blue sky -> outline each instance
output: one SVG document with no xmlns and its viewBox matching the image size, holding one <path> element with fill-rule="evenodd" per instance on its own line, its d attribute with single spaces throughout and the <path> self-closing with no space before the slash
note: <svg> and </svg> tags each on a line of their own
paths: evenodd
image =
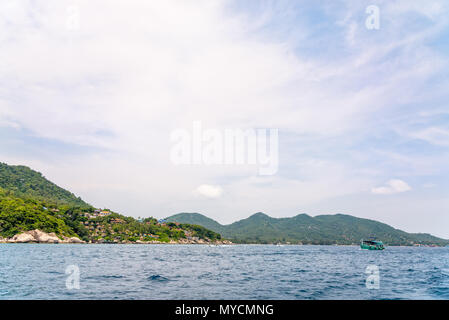
<svg viewBox="0 0 449 320">
<path fill-rule="evenodd" d="M 427 232 L 449 239 L 449 66 L 449 4 L 445 1 L 285 1 L 167 1 L 163 3 L 84 1 L 3 1 L 0 7 L 0 158 L 4 163 L 29 165 L 60 185 L 69 189 L 97 207 L 109 207 L 127 215 L 164 217 L 179 212 L 201 212 L 223 223 L 229 223 L 261 210 L 274 217 L 292 216 L 304 212 L 314 215 L 340 212 L 382 221 L 409 232 Z M 191 128 L 193 121 L 201 121 L 205 127 L 221 130 L 228 128 L 275 128 L 279 130 L 279 170 L 275 176 L 259 176 L 252 166 L 174 166 L 170 161 L 170 133 L 179 128 Z M 368 5 L 378 5 L 380 12 L 380 30 L 368 30 L 365 25 Z M 201 186 L 222 190 L 208 194 Z"/>
</svg>

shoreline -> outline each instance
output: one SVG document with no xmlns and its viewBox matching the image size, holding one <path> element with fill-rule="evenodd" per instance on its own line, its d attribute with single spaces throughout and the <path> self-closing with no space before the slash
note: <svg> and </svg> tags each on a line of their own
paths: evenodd
<svg viewBox="0 0 449 320">
<path fill-rule="evenodd" d="M 203 246 L 217 247 L 232 246 L 279 246 L 279 245 L 274 244 L 234 243 L 230 242 L 231 243 L 202 243 L 188 242 L 190 243 L 182 242 L 139 242 L 141 243 L 133 242 L 110 243 L 104 242 L 89 242 L 91 243 L 83 242 L 31 242 L 16 242 L 0 241 L 0 245 L 5 244 L 29 244 L 52 245 L 63 245 L 67 244 L 86 245 L 168 245 L 166 246 L 175 245 L 183 245 L 190 246 L 188 245 Z M 311 246 L 316 247 L 361 247 L 358 245 L 330 245 L 322 244 L 324 245 L 310 244 L 289 244 L 287 245 L 282 245 L 280 246 L 300 247 L 307 247 Z M 449 246 L 443 246 L 423 245 L 417 246 L 397 245 L 387 246 L 387 247 L 398 248 L 445 248 L 449 247 Z"/>
<path fill-rule="evenodd" d="M 0 244 L 32 243 L 33 244 L 97 244 L 118 245 L 122 244 L 145 245 L 159 244 L 166 245 L 197 245 L 220 246 L 240 245 L 267 246 L 317 246 L 358 247 L 360 244 L 320 244 L 288 243 L 234 243 L 229 240 L 218 240 L 212 241 L 208 238 L 204 239 L 196 238 L 184 238 L 177 240 L 171 240 L 167 242 L 155 240 L 147 241 L 140 240 L 132 241 L 106 241 L 102 239 L 95 241 L 86 242 L 76 237 L 58 236 L 54 233 L 47 233 L 37 229 L 24 232 L 15 235 L 11 238 L 6 238 L 0 237 Z M 433 244 L 415 244 L 411 245 L 390 245 L 387 247 L 433 247 L 431 248 L 440 247 L 444 248 L 449 246 L 441 246 Z"/>
<path fill-rule="evenodd" d="M 102 239 L 94 242 L 92 241 L 87 242 L 76 237 L 59 236 L 54 233 L 48 233 L 35 229 L 36 230 L 27 231 L 17 234 L 10 238 L 6 238 L 0 237 L 0 243 L 14 243 L 12 244 L 21 243 L 48 244 L 193 244 L 216 245 L 229 245 L 233 242 L 226 240 L 211 241 L 210 239 L 189 239 L 171 240 L 167 242 L 155 240 L 149 241 L 138 240 L 136 241 L 114 241 L 114 242 L 102 240 Z"/>
</svg>

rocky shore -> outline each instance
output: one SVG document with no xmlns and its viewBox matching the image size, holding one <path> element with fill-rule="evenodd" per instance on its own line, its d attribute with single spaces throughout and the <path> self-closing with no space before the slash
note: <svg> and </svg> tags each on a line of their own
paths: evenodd
<svg viewBox="0 0 449 320">
<path fill-rule="evenodd" d="M 91 243 L 96 243 L 100 244 L 104 243 L 113 244 L 193 244 L 214 245 L 229 245 L 234 244 L 230 241 L 226 240 L 216 241 L 212 241 L 201 239 L 181 239 L 176 241 L 174 240 L 167 242 L 157 241 L 159 240 L 146 241 L 138 240 L 134 242 L 130 241 L 116 241 L 110 242 L 99 240 L 95 242 L 88 242 Z"/>
<path fill-rule="evenodd" d="M 74 243 L 81 244 L 86 242 L 76 237 L 59 237 L 54 233 L 48 233 L 35 229 L 37 230 L 28 231 L 15 235 L 11 238 L 4 238 L 0 237 L 0 243 L 50 243 L 54 244 L 59 243 Z M 220 245 L 228 245 L 233 243 L 227 240 L 212 241 L 196 238 L 192 238 L 190 239 L 181 239 L 177 241 L 171 240 L 168 244 L 197 244 Z M 144 241 L 138 240 L 135 242 L 126 241 L 124 242 L 108 242 L 100 240 L 95 242 L 88 242 L 91 243 L 106 243 L 139 244 L 166 244 L 168 243 L 155 240 L 156 241 Z"/>
<path fill-rule="evenodd" d="M 181 239 L 177 241 L 172 240 L 167 244 L 197 244 L 218 245 L 229 245 L 233 244 L 233 243 L 227 240 L 215 241 L 210 241 L 201 239 L 197 240 L 187 239 Z M 141 244 L 159 244 L 166 243 L 168 242 L 152 241 L 147 242 L 138 240 L 134 243 Z"/>
<path fill-rule="evenodd" d="M 15 235 L 11 238 L 4 238 L 0 237 L 0 243 L 86 243 L 80 239 L 76 237 L 65 237 L 60 238 L 54 233 L 46 233 L 36 229 L 37 230 L 28 231 Z"/>
</svg>

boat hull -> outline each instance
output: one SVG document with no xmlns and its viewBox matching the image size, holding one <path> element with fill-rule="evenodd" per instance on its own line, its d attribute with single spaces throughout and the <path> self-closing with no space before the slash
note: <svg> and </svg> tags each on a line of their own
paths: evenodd
<svg viewBox="0 0 449 320">
<path fill-rule="evenodd" d="M 365 244 L 361 244 L 361 249 L 374 250 L 383 250 L 386 249 L 382 246 L 383 247 L 378 246 Z"/>
</svg>

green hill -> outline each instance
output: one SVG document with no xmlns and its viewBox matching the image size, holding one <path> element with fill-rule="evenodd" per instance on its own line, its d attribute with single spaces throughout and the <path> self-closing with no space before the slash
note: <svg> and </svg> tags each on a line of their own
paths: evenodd
<svg viewBox="0 0 449 320">
<path fill-rule="evenodd" d="M 38 229 L 48 233 L 53 232 L 61 236 L 77 236 L 85 241 L 98 242 L 128 242 L 157 240 L 163 242 L 187 239 L 208 239 L 213 241 L 221 239 L 221 235 L 238 243 L 271 243 L 282 242 L 310 244 L 358 244 L 361 238 L 375 237 L 383 241 L 388 245 L 411 245 L 415 244 L 436 245 L 448 245 L 449 241 L 426 234 L 413 234 L 402 231 L 380 222 L 341 214 L 312 217 L 306 214 L 301 214 L 291 218 L 273 218 L 259 212 L 247 218 L 224 226 L 214 220 L 197 213 L 183 213 L 167 218 L 168 223 L 160 223 L 152 217 L 141 221 L 115 213 L 100 217 L 94 208 L 70 192 L 49 181 L 41 174 L 25 166 L 11 166 L 0 162 L 0 236 L 8 238 L 20 232 Z"/>
<path fill-rule="evenodd" d="M 11 166 L 4 163 L 0 163 L 0 188 L 13 192 L 18 197 L 35 199 L 39 200 L 43 200 L 47 202 L 53 202 L 56 204 L 66 204 L 76 206 L 88 207 L 89 205 L 71 192 L 59 187 L 45 178 L 42 174 L 25 166 Z"/>
<path fill-rule="evenodd" d="M 45 203 L 39 200 L 28 198 L 30 197 L 23 198 L 15 196 L 12 192 L 0 188 L 0 236 L 7 238 L 11 237 L 20 232 L 38 229 L 48 233 L 53 232 L 61 236 L 77 236 L 76 231 L 67 224 L 65 219 L 54 212 L 45 207 Z"/>
<path fill-rule="evenodd" d="M 306 214 L 302 214 L 289 218 L 273 218 L 263 213 L 257 213 L 247 218 L 228 225 L 222 225 L 217 222 L 198 213 L 182 213 L 170 217 L 166 220 L 184 223 L 193 223 L 202 225 L 237 243 L 275 243 L 280 242 L 284 243 L 305 244 L 357 244 L 363 239 L 374 237 L 381 240 L 388 245 L 412 245 L 417 244 L 446 246 L 449 241 L 426 234 L 411 234 L 394 228 L 386 224 L 372 220 L 359 218 L 344 214 L 324 215 L 313 217 Z"/>
<path fill-rule="evenodd" d="M 170 222 L 178 222 L 191 224 L 195 225 L 199 225 L 216 232 L 221 233 L 224 231 L 225 227 L 220 224 L 214 220 L 207 217 L 201 214 L 197 213 L 181 213 L 172 216 L 166 220 Z"/>
<path fill-rule="evenodd" d="M 54 232 L 57 236 L 77 237 L 87 242 L 103 242 L 130 243 L 139 241 L 146 242 L 152 241 L 167 242 L 171 241 L 200 242 L 199 240 L 212 241 L 221 240 L 221 235 L 198 225 L 169 223 L 159 223 L 157 219 L 149 217 L 141 221 L 109 211 L 103 215 L 96 209 L 68 191 L 59 187 L 45 178 L 39 173 L 24 166 L 10 166 L 0 162 L 0 238 L 10 238 L 19 233 L 36 229 L 49 233 Z"/>
</svg>

